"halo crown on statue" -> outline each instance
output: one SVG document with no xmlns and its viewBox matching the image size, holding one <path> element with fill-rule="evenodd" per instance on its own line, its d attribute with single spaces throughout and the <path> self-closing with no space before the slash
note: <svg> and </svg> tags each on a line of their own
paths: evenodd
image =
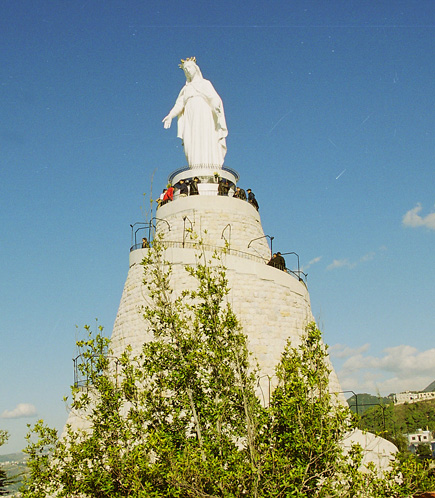
<svg viewBox="0 0 435 498">
<path fill-rule="evenodd" d="M 178 117 L 178 136 L 182 141 L 189 168 L 194 169 L 207 168 L 222 169 L 226 152 L 226 138 L 228 134 L 222 100 L 211 83 L 203 77 L 195 57 L 181 59 L 180 68 L 184 71 L 186 78 L 186 83 L 179 93 L 174 106 L 166 117 L 162 120 L 165 129 L 170 128 L 173 117 Z"/>
<path fill-rule="evenodd" d="M 181 64 L 179 64 L 179 68 L 184 69 L 184 64 L 187 62 L 191 61 L 195 63 L 196 65 L 196 57 L 188 57 L 190 58 L 182 59 L 181 60 Z"/>
</svg>

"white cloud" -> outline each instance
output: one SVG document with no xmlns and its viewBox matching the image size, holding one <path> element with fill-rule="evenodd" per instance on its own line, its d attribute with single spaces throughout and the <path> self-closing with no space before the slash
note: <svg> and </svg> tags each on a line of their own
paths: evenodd
<svg viewBox="0 0 435 498">
<path fill-rule="evenodd" d="M 317 257 L 313 259 L 309 262 L 309 266 L 310 265 L 314 264 L 320 261 L 322 257 L 320 256 L 318 257 Z"/>
<path fill-rule="evenodd" d="M 331 264 L 327 266 L 326 270 L 331 270 L 339 268 L 344 268 L 353 269 L 358 265 L 372 260 L 375 258 L 376 254 L 373 250 L 364 255 L 354 262 L 349 261 L 349 259 L 334 259 Z M 386 249 L 380 248 L 381 251 Z"/>
<path fill-rule="evenodd" d="M 356 392 L 366 392 L 374 394 L 380 393 L 384 395 L 394 392 L 400 392 L 408 390 L 421 390 L 435 380 L 435 348 L 420 352 L 417 348 L 407 345 L 403 345 L 387 348 L 378 356 L 366 354 L 369 348 L 368 344 L 354 349 L 338 343 L 329 349 L 333 364 L 340 363 L 340 367 L 336 371 L 343 390 L 352 390 Z M 342 364 L 340 360 L 345 360 Z"/>
<path fill-rule="evenodd" d="M 435 230 L 435 212 L 430 213 L 424 217 L 421 217 L 419 213 L 422 209 L 421 203 L 417 203 L 415 207 L 407 212 L 403 217 L 402 222 L 404 226 L 410 227 L 414 228 L 423 226 L 432 230 Z"/>
<path fill-rule="evenodd" d="M 385 349 L 385 356 L 381 358 L 376 359 L 379 367 L 389 371 L 394 372 L 401 377 L 406 377 L 410 372 L 429 373 L 435 374 L 435 347 L 426 351 L 420 352 L 414 347 L 403 345 Z"/>
<path fill-rule="evenodd" d="M 375 256 L 375 252 L 372 251 L 364 255 L 360 258 L 359 262 L 361 262 L 361 263 L 373 260 Z"/>
<path fill-rule="evenodd" d="M 357 348 L 351 348 L 345 345 L 341 344 L 336 344 L 333 346 L 329 347 L 328 351 L 332 357 L 343 358 L 347 358 L 365 352 L 370 348 L 370 344 L 366 342 L 366 344 Z"/>
<path fill-rule="evenodd" d="M 37 414 L 36 409 L 34 405 L 27 403 L 20 403 L 12 410 L 6 410 L 1 414 L 0 418 L 9 419 L 24 418 L 31 417 Z"/>
<path fill-rule="evenodd" d="M 319 262 L 322 258 L 323 257 L 319 256 L 309 261 L 310 262 L 306 265 L 301 267 L 301 270 L 305 272 L 309 268 L 313 265 Z"/>
<path fill-rule="evenodd" d="M 329 270 L 345 267 L 351 269 L 355 266 L 355 264 L 351 264 L 348 259 L 342 259 L 340 260 L 334 259 L 332 263 L 329 265 L 328 265 L 326 269 Z"/>
</svg>

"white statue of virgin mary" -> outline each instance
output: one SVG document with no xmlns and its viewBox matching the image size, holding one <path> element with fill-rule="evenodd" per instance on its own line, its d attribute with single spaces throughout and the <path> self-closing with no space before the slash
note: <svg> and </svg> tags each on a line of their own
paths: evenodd
<svg viewBox="0 0 435 498">
<path fill-rule="evenodd" d="M 162 120 L 165 129 L 170 128 L 172 119 L 178 115 L 178 136 L 182 141 L 187 161 L 190 168 L 210 168 L 221 169 L 223 164 L 226 151 L 226 137 L 228 133 L 227 129 L 222 101 L 210 81 L 204 79 L 194 57 L 181 61 L 180 67 L 185 72 L 186 82 L 179 95 L 174 106 L 166 117 Z"/>
</svg>

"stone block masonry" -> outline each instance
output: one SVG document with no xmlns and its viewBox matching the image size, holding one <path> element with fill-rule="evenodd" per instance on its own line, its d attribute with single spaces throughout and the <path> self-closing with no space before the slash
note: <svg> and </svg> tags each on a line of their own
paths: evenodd
<svg viewBox="0 0 435 498">
<path fill-rule="evenodd" d="M 193 231 L 206 244 L 218 247 L 225 247 L 226 242 L 231 250 L 243 252 L 266 262 L 270 259 L 270 250 L 262 228 L 259 213 L 249 203 L 235 198 L 223 196 L 190 196 L 164 205 L 157 210 L 157 233 L 162 234 L 165 241 L 172 241 L 181 243 L 186 240 L 190 240 L 189 235 Z"/>
<path fill-rule="evenodd" d="M 229 301 L 240 322 L 244 332 L 248 338 L 249 348 L 258 362 L 263 380 L 262 390 L 269 396 L 269 378 L 273 382 L 274 370 L 289 337 L 294 345 L 298 344 L 307 324 L 313 320 L 308 293 L 305 284 L 287 273 L 259 262 L 224 254 L 221 261 L 225 266 L 230 289 Z M 119 356 L 129 344 L 135 352 L 139 352 L 142 344 L 152 338 L 140 309 L 148 302 L 145 288 L 143 284 L 143 268 L 141 262 L 147 249 L 141 249 L 131 253 L 131 264 L 112 334 L 112 348 L 115 356 Z M 196 264 L 197 253 L 195 249 L 171 248 L 166 250 L 165 259 L 172 262 L 172 285 L 176 293 L 192 288 L 195 282 L 185 271 L 185 266 Z M 334 371 L 332 369 L 330 391 L 339 393 L 341 389 Z M 206 253 L 210 258 L 212 253 Z"/>
<path fill-rule="evenodd" d="M 176 294 L 197 284 L 185 271 L 185 265 L 196 265 L 199 250 L 193 247 L 192 233 L 202 242 L 208 260 L 215 250 L 227 248 L 227 253 L 222 252 L 222 262 L 226 269 L 230 292 L 228 299 L 248 339 L 249 348 L 258 363 L 260 370 L 259 395 L 266 404 L 276 383 L 274 372 L 288 338 L 296 347 L 308 323 L 313 320 L 307 286 L 292 275 L 267 265 L 271 255 L 258 211 L 246 201 L 227 197 L 198 195 L 179 199 L 159 208 L 156 215 L 157 235 L 163 237 L 163 242 L 167 247 L 164 256 L 172 265 L 172 286 Z M 144 269 L 141 263 L 148 249 L 138 249 L 130 252 L 129 269 L 112 333 L 111 346 L 114 356 L 119 357 L 127 346 L 131 346 L 134 353 L 138 353 L 144 343 L 153 338 L 141 313 L 142 307 L 148 303 L 147 290 L 143 283 Z M 67 423 L 74 428 L 82 428 L 87 426 L 84 415 L 71 412 Z M 340 393 L 341 389 L 336 375 L 331 365 L 330 392 Z M 345 403 L 344 395 L 339 394 L 340 401 Z"/>
<path fill-rule="evenodd" d="M 192 230 L 209 250 L 205 253 L 210 259 L 214 247 L 223 248 L 228 242 L 229 252 L 222 254 L 222 263 L 227 269 L 227 275 L 231 291 L 228 298 L 248 338 L 250 349 L 257 360 L 264 379 L 262 389 L 269 396 L 269 386 L 273 384 L 274 371 L 288 338 L 297 346 L 308 322 L 313 321 L 308 290 L 303 282 L 299 281 L 293 276 L 266 264 L 270 257 L 270 251 L 261 224 L 259 213 L 245 201 L 225 197 L 196 196 L 179 199 L 158 209 L 157 231 L 168 244 L 164 258 L 173 265 L 173 289 L 177 293 L 190 288 L 195 282 L 186 274 L 185 265 L 195 265 L 198 251 L 189 246 Z M 141 307 L 148 301 L 143 283 L 143 268 L 140 264 L 147 250 L 140 249 L 130 253 L 130 268 L 112 334 L 112 346 L 115 356 L 120 355 L 128 344 L 138 352 L 143 343 L 152 339 L 140 311 Z M 340 393 L 341 388 L 332 366 L 330 391 Z"/>
</svg>

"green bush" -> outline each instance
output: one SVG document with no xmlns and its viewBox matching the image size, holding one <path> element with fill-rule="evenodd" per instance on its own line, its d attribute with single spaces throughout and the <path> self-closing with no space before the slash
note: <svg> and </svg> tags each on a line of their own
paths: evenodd
<svg viewBox="0 0 435 498">
<path fill-rule="evenodd" d="M 164 249 L 157 242 L 144 261 L 144 282 L 149 300 L 142 310 L 153 339 L 145 344 L 138 355 L 127 349 L 117 360 L 112 357 L 109 340 L 102 335 L 102 329 L 95 335 L 86 327 L 88 338 L 78 343 L 82 351 L 81 373 L 88 381 L 87 388 L 73 388 L 72 408 L 87 414 L 89 430 L 76 431 L 68 427 L 66 436 L 60 441 L 55 431 L 39 421 L 28 435 L 29 474 L 22 489 L 24 497 L 186 497 L 280 497 L 407 496 L 400 491 L 429 489 L 435 483 L 419 461 L 396 462 L 389 474 L 379 477 L 376 470 L 360 473 L 361 449 L 356 446 L 347 456 L 342 453 L 340 441 L 353 424 L 350 412 L 329 393 L 327 350 L 315 325 L 309 323 L 298 347 L 287 344 L 276 372 L 278 383 L 269 406 L 262 406 L 256 394 L 258 372 L 248 350 L 247 339 L 227 300 L 229 289 L 225 271 L 216 255 L 209 262 L 200 251 L 197 265 L 185 269 L 197 286 L 178 295 L 170 289 L 171 265 L 163 259 Z"/>
</svg>

